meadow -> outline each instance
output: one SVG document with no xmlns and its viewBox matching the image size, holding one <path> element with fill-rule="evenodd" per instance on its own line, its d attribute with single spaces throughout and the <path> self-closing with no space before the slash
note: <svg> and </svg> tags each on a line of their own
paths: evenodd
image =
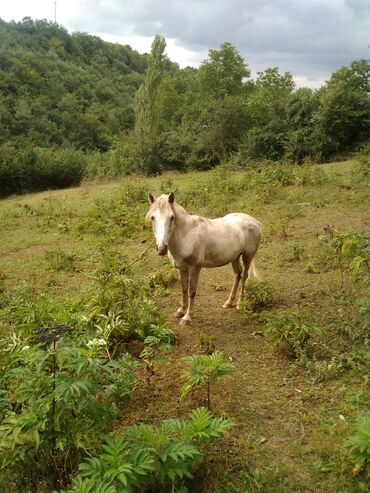
<svg viewBox="0 0 370 493">
<path fill-rule="evenodd" d="M 235 170 L 222 166 L 208 172 L 168 173 L 155 178 L 129 177 L 110 183 L 86 183 L 77 188 L 11 197 L 0 201 L 0 340 L 1 344 L 0 439 L 0 490 L 11 493 L 60 491 L 105 493 L 139 491 L 147 492 L 350 493 L 367 491 L 370 474 L 369 361 L 370 266 L 369 233 L 369 157 L 362 156 L 345 162 L 299 166 L 275 164 Z M 232 267 L 202 270 L 193 325 L 180 327 L 172 317 L 180 299 L 181 290 L 176 269 L 155 253 L 150 225 L 145 222 L 148 190 L 156 194 L 174 192 L 177 201 L 189 212 L 213 218 L 234 211 L 247 212 L 262 221 L 264 234 L 256 263 L 262 279 L 250 282 L 241 311 L 222 309 L 232 283 Z"/>
</svg>

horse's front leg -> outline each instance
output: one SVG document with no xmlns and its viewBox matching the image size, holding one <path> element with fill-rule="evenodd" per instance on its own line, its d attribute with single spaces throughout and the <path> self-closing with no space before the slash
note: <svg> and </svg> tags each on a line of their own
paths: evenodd
<svg viewBox="0 0 370 493">
<path fill-rule="evenodd" d="M 194 266 L 189 268 L 188 273 L 189 277 L 188 284 L 188 306 L 185 315 L 181 318 L 180 323 L 183 325 L 191 324 L 194 306 L 194 302 L 201 268 Z"/>
<path fill-rule="evenodd" d="M 180 270 L 181 281 L 182 287 L 182 303 L 180 307 L 173 315 L 176 318 L 182 318 L 185 314 L 188 307 L 188 290 L 189 274 L 188 269 L 184 270 Z"/>
</svg>

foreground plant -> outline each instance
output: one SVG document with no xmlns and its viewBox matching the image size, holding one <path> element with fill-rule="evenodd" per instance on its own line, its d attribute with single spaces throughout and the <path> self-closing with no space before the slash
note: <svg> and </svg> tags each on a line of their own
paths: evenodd
<svg viewBox="0 0 370 493">
<path fill-rule="evenodd" d="M 368 482 L 370 479 L 370 416 L 363 416 L 358 420 L 355 432 L 346 442 L 346 446 L 349 450 L 350 457 L 354 465 L 353 470 L 353 474 L 359 477 L 359 485 L 360 491 L 368 491 Z"/>
<path fill-rule="evenodd" d="M 80 474 L 73 480 L 72 487 L 67 493 L 100 493 L 156 491 L 166 492 L 179 491 L 186 492 L 185 479 L 192 479 L 194 469 L 203 459 L 202 448 L 220 436 L 233 425 L 231 420 L 224 418 L 213 418 L 208 410 L 200 407 L 192 412 L 188 421 L 182 421 L 173 419 L 167 420 L 157 427 L 143 424 L 136 426 L 129 427 L 122 436 L 114 435 L 107 439 L 99 456 L 88 459 L 79 466 Z"/>
<path fill-rule="evenodd" d="M 66 485 L 69 476 L 86 453 L 93 453 L 98 447 L 109 426 L 118 414 L 114 400 L 130 395 L 134 386 L 134 377 L 132 371 L 134 364 L 129 355 L 124 355 L 120 360 L 110 361 L 104 358 L 99 344 L 93 344 L 77 347 L 73 342 L 66 339 L 56 342 L 56 333 L 44 330 L 41 343 L 31 347 L 26 345 L 13 352 L 10 368 L 3 377 L 1 382 L 6 391 L 2 396 L 2 411 L 4 417 L 0 426 L 0 467 L 9 473 L 9 477 L 16 477 L 20 491 L 35 489 L 40 480 L 45 480 L 51 488 Z"/>
<path fill-rule="evenodd" d="M 206 385 L 207 393 L 207 406 L 209 410 L 211 407 L 211 384 L 215 384 L 219 379 L 234 372 L 234 365 L 231 363 L 225 360 L 223 353 L 219 351 L 216 351 L 209 355 L 194 355 L 183 358 L 183 360 L 187 363 L 188 367 L 183 376 L 185 383 L 181 390 L 181 400 L 196 387 L 204 383 Z"/>
</svg>

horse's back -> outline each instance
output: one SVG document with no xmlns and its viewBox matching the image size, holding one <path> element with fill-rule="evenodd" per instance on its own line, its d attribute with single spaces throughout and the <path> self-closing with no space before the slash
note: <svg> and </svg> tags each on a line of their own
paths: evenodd
<svg viewBox="0 0 370 493">
<path fill-rule="evenodd" d="M 215 219 L 214 221 L 220 224 L 227 224 L 232 225 L 244 231 L 249 233 L 254 232 L 260 236 L 262 229 L 261 223 L 254 217 L 244 213 L 230 213 L 223 217 Z"/>
</svg>

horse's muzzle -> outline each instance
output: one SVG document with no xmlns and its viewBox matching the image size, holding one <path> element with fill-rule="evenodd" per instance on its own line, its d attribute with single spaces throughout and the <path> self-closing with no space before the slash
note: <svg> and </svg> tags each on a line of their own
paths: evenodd
<svg viewBox="0 0 370 493">
<path fill-rule="evenodd" d="M 168 251 L 168 246 L 166 245 L 162 246 L 158 246 L 157 244 L 157 251 L 158 255 L 162 256 L 166 255 Z"/>
</svg>

